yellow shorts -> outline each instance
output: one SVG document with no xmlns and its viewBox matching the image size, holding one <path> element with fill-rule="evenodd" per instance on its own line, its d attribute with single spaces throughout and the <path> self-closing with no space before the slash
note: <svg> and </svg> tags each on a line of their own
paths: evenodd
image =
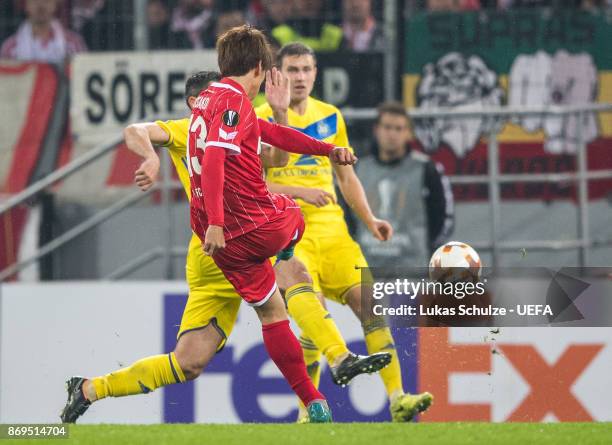
<svg viewBox="0 0 612 445">
<path fill-rule="evenodd" d="M 314 291 L 323 293 L 325 297 L 346 305 L 346 295 L 349 290 L 361 284 L 362 274 L 361 268 L 369 267 L 359 245 L 353 240 L 345 226 L 331 237 L 328 232 L 323 236 L 318 235 L 322 233 L 315 227 L 310 230 L 307 223 L 305 233 L 301 241 L 296 246 L 294 255 L 304 263 L 313 280 Z"/>
<path fill-rule="evenodd" d="M 218 350 L 222 349 L 232 331 L 236 321 L 239 308 L 242 300 L 233 287 L 210 257 L 203 254 L 201 243 L 197 236 L 193 234 L 189 247 L 186 264 L 186 276 L 189 288 L 189 294 L 182 318 L 177 339 L 186 332 L 203 328 L 211 324 L 217 329 L 223 338 Z"/>
</svg>

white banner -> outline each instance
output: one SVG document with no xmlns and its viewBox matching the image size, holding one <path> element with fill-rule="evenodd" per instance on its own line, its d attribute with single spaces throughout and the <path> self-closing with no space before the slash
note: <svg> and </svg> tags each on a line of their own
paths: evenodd
<svg viewBox="0 0 612 445">
<path fill-rule="evenodd" d="M 127 124 L 145 119 L 152 116 L 168 116 L 186 114 L 186 107 L 184 98 L 185 82 L 190 75 L 197 71 L 217 69 L 217 58 L 215 50 L 201 51 L 171 51 L 102 53 L 80 54 L 75 57 L 72 63 L 71 104 L 72 130 L 76 136 L 85 137 L 102 133 L 117 135 Z"/>
<path fill-rule="evenodd" d="M 545 421 L 612 420 L 612 406 L 607 402 L 612 396 L 612 328 L 502 328 L 500 332 L 484 328 L 402 328 L 394 331 L 406 391 L 430 390 L 436 398 L 434 405 L 420 421 Z M 172 350 L 186 297 L 186 286 L 179 282 L 136 283 L 76 283 L 50 284 L 8 284 L 0 286 L 0 423 L 37 423 L 56 422 L 66 399 L 63 380 L 72 375 L 98 376 L 129 365 L 138 359 Z M 229 342 L 196 381 L 167 387 L 149 394 L 106 400 L 94 404 L 82 418 L 83 423 L 235 422 L 294 421 L 296 413 L 295 397 L 266 353 L 261 341 L 260 326 L 253 310 L 244 304 Z M 324 364 L 321 388 L 328 398 L 336 421 L 389 421 L 384 388 L 379 376 L 360 376 L 345 389 L 332 385 L 328 368 Z M 361 328 L 349 309 L 332 303 L 329 309 L 353 351 L 364 353 Z"/>
</svg>

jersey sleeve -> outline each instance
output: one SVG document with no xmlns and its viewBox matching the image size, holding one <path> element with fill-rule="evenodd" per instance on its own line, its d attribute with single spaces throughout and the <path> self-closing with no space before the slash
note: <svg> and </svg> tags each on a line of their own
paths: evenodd
<svg viewBox="0 0 612 445">
<path fill-rule="evenodd" d="M 346 124 L 342 115 L 339 110 L 336 110 L 337 116 L 337 123 L 338 127 L 335 139 L 333 143 L 336 147 L 343 147 L 348 148 L 351 153 L 355 153 L 353 149 L 349 144 L 348 135 L 347 131 Z"/>
<path fill-rule="evenodd" d="M 170 151 L 174 151 L 178 152 L 182 155 L 184 155 L 186 151 L 189 127 L 189 119 L 180 119 L 182 120 L 155 121 L 155 124 L 164 130 L 168 135 L 168 140 L 164 143 L 160 145 L 163 147 L 167 147 Z"/>
<path fill-rule="evenodd" d="M 254 113 L 251 106 L 250 102 L 241 95 L 228 96 L 227 98 L 220 98 L 215 109 L 210 116 L 210 122 L 206 139 L 205 148 L 213 146 L 223 148 L 228 150 L 228 154 L 240 154 L 241 150 L 240 145 L 248 129 L 249 123 L 254 117 Z"/>
</svg>

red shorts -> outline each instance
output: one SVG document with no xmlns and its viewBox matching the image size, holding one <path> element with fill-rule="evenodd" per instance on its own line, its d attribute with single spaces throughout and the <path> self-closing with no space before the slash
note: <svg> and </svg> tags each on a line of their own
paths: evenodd
<svg viewBox="0 0 612 445">
<path fill-rule="evenodd" d="M 274 220 L 269 222 L 246 234 L 227 241 L 225 248 L 216 252 L 212 258 L 239 294 L 249 305 L 256 306 L 263 305 L 273 294 L 277 288 L 275 274 L 270 259 L 284 249 L 296 244 L 302 237 L 305 227 L 305 223 L 299 207 L 288 207 Z"/>
</svg>

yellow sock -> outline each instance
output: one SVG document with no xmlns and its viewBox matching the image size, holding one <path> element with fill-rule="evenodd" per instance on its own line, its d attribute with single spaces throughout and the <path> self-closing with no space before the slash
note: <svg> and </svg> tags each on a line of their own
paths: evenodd
<svg viewBox="0 0 612 445">
<path fill-rule="evenodd" d="M 293 318 L 302 331 L 323 354 L 330 365 L 334 364 L 336 359 L 349 352 L 345 342 L 329 312 L 321 305 L 314 292 L 311 284 L 307 283 L 299 283 L 287 289 L 285 295 L 289 315 Z"/>
<path fill-rule="evenodd" d="M 390 364 L 379 372 L 384 384 L 389 398 L 395 397 L 399 394 L 403 394 L 403 386 L 400 366 L 393 338 L 390 331 L 383 318 L 376 318 L 369 321 L 364 327 L 365 341 L 369 355 L 378 352 L 387 352 L 392 354 L 392 360 Z"/>
<path fill-rule="evenodd" d="M 319 388 L 321 370 L 320 366 L 320 362 L 322 354 L 317 348 L 312 341 L 304 336 L 300 336 L 299 340 L 301 345 L 307 370 L 308 374 L 310 377 L 315 387 Z"/>
<path fill-rule="evenodd" d="M 160 387 L 185 381 L 185 376 L 176 359 L 174 352 L 171 353 L 152 356 L 142 359 L 134 363 L 130 366 L 110 373 L 104 376 L 93 378 L 91 381 L 95 389 L 97 399 L 101 399 L 107 397 L 118 397 L 130 395 L 148 393 Z"/>
<path fill-rule="evenodd" d="M 322 355 L 312 341 L 304 336 L 300 336 L 299 340 L 301 345 L 307 370 L 309 375 L 316 389 L 319 387 L 321 371 L 320 363 Z M 299 417 L 301 417 L 307 413 L 306 409 L 300 400 L 298 398 L 299 406 Z"/>
</svg>

